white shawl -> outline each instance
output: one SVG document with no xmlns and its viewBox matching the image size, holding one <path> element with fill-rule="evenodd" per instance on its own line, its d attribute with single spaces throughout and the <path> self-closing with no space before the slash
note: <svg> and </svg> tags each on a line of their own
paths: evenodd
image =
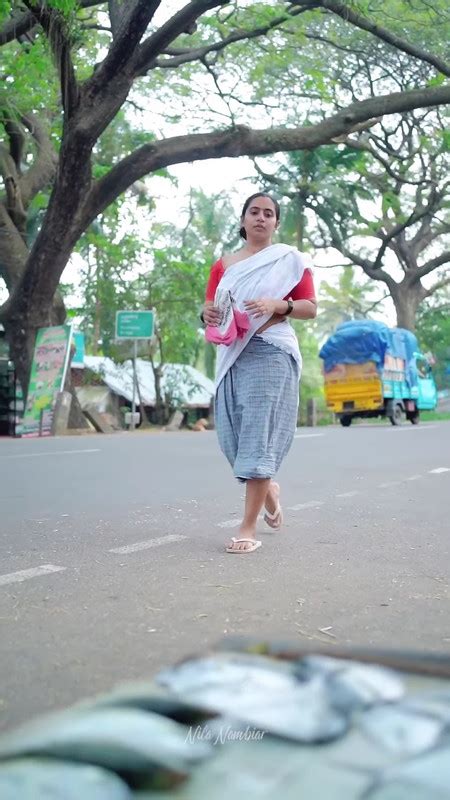
<svg viewBox="0 0 450 800">
<path fill-rule="evenodd" d="M 245 311 L 244 301 L 266 298 L 283 299 L 300 281 L 307 263 L 300 252 L 293 247 L 283 244 L 274 244 L 247 258 L 227 267 L 219 284 L 220 289 L 229 289 L 239 311 Z M 256 318 L 250 317 L 250 329 L 242 339 L 236 339 L 230 346 L 218 345 L 216 367 L 216 389 L 256 331 L 270 319 L 271 314 Z M 286 321 L 272 326 L 261 334 L 263 338 L 293 355 L 301 365 L 301 358 L 296 336 L 290 324 Z"/>
</svg>

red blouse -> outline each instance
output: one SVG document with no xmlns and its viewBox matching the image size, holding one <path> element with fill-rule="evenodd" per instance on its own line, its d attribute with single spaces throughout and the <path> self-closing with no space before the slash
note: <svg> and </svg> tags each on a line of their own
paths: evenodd
<svg viewBox="0 0 450 800">
<path fill-rule="evenodd" d="M 284 299 L 301 300 L 315 300 L 315 292 L 312 274 L 310 269 L 306 268 L 304 272 L 301 280 Z M 219 260 L 212 265 L 209 278 L 206 289 L 205 301 L 213 301 L 217 287 L 225 271 L 221 257 Z"/>
</svg>

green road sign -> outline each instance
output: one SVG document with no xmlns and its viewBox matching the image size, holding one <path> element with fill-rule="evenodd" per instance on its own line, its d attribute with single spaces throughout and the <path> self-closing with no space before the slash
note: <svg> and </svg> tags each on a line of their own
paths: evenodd
<svg viewBox="0 0 450 800">
<path fill-rule="evenodd" d="M 154 334 L 154 311 L 131 311 L 123 310 L 116 312 L 116 322 L 115 339 L 151 339 Z"/>
</svg>

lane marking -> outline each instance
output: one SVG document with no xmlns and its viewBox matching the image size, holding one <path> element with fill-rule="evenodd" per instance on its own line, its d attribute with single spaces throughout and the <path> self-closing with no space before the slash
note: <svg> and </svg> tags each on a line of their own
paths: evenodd
<svg viewBox="0 0 450 800">
<path fill-rule="evenodd" d="M 390 481 L 392 482 L 387 482 L 379 484 L 378 487 L 378 488 L 382 488 L 382 489 L 400 485 L 401 481 Z"/>
<path fill-rule="evenodd" d="M 174 534 L 161 537 L 158 537 L 145 541 L 138 542 L 130 545 L 110 549 L 109 552 L 117 554 L 127 554 L 171 543 L 172 542 L 177 542 L 182 541 L 188 538 L 187 536 Z"/>
<path fill-rule="evenodd" d="M 293 511 L 297 511 L 310 508 L 315 508 L 320 506 L 323 505 L 324 501 L 317 501 L 313 500 L 308 502 L 299 504 L 289 507 L 287 507 L 287 510 Z"/>
<path fill-rule="evenodd" d="M 66 568 L 48 564 L 37 567 L 6 574 L 0 576 L 0 585 L 5 585 L 13 583 L 18 583 L 37 577 L 66 570 Z"/>
<path fill-rule="evenodd" d="M 312 438 L 321 437 L 325 435 L 322 433 L 316 433 L 314 434 L 296 434 L 294 435 L 294 439 L 305 438 Z"/>
<path fill-rule="evenodd" d="M 217 524 L 218 527 L 225 528 L 232 528 L 237 527 L 241 524 L 241 520 L 237 519 L 231 519 L 233 520 L 228 520 Z"/>
<path fill-rule="evenodd" d="M 380 430 L 384 430 L 392 433 L 393 429 L 398 433 L 403 432 L 408 432 L 413 431 L 417 432 L 421 430 L 429 430 L 438 426 L 434 425 L 412 425 L 408 426 L 404 425 L 405 426 L 378 426 L 368 426 L 374 429 L 376 427 Z"/>
<path fill-rule="evenodd" d="M 95 448 L 91 449 L 73 450 L 51 451 L 44 451 L 36 453 L 18 454 L 4 455 L 0 455 L 0 458 L 24 458 L 44 456 L 48 456 L 72 454 L 78 454 L 100 452 L 100 448 Z"/>
<path fill-rule="evenodd" d="M 441 468 L 436 468 L 432 470 L 429 471 L 431 475 L 432 474 L 438 474 L 450 471 L 450 468 L 444 467 L 439 467 Z"/>
<path fill-rule="evenodd" d="M 414 475 L 405 479 L 405 480 L 410 481 L 412 481 L 420 479 L 423 476 L 419 475 Z"/>
<path fill-rule="evenodd" d="M 359 492 L 357 491 L 350 491 L 344 493 L 336 494 L 336 497 L 341 498 L 346 498 L 353 497 L 359 494 Z"/>
</svg>

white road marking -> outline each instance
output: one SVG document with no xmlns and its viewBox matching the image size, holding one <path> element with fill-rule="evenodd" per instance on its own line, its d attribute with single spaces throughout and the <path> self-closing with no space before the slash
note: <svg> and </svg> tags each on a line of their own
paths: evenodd
<svg viewBox="0 0 450 800">
<path fill-rule="evenodd" d="M 110 549 L 109 552 L 117 554 L 127 554 L 150 548 L 159 546 L 173 542 L 178 542 L 189 538 L 183 535 L 174 534 L 161 537 L 158 537 L 145 541 L 138 542 L 133 544 L 117 548 Z"/>
<path fill-rule="evenodd" d="M 398 432 L 416 431 L 415 432 L 422 430 L 429 430 L 438 426 L 434 425 L 412 425 L 408 426 L 406 425 L 400 427 L 394 425 L 394 429 Z M 392 431 L 392 427 L 384 427 L 380 428 L 388 431 Z"/>
<path fill-rule="evenodd" d="M 0 576 L 0 585 L 6 585 L 12 583 L 18 583 L 33 578 L 66 570 L 66 568 L 48 564 L 40 566 L 3 575 Z"/>
<path fill-rule="evenodd" d="M 336 497 L 341 498 L 346 498 L 353 497 L 359 494 L 359 492 L 357 491 L 350 491 L 344 493 L 336 494 Z"/>
<path fill-rule="evenodd" d="M 100 452 L 100 448 L 93 449 L 70 450 L 52 451 L 43 451 L 35 453 L 17 454 L 5 455 L 1 455 L 0 458 L 24 458 L 44 456 L 50 456 L 72 454 L 78 454 Z"/>
<path fill-rule="evenodd" d="M 420 479 L 423 476 L 419 475 L 414 475 L 405 479 L 405 480 L 412 481 Z"/>
<path fill-rule="evenodd" d="M 289 509 L 287 510 L 294 511 L 299 511 L 305 509 L 311 508 L 315 508 L 320 506 L 323 505 L 323 501 L 318 501 L 315 500 L 295 505 L 287 508 Z"/>
<path fill-rule="evenodd" d="M 316 433 L 314 434 L 296 434 L 294 435 L 294 439 L 305 438 L 312 438 L 321 437 L 325 435 L 322 433 Z"/>
<path fill-rule="evenodd" d="M 241 524 L 241 520 L 237 519 L 231 519 L 233 520 L 229 520 L 222 522 L 218 523 L 217 527 L 226 528 L 232 528 L 237 527 Z"/>
<path fill-rule="evenodd" d="M 439 467 L 441 468 L 436 468 L 432 470 L 429 471 L 431 475 L 432 474 L 437 474 L 446 472 L 450 471 L 450 468 L 444 467 Z"/>
<path fill-rule="evenodd" d="M 378 487 L 383 489 L 385 488 L 389 488 L 394 486 L 398 486 L 400 483 L 400 481 L 390 481 L 392 482 L 387 482 L 379 484 Z"/>
</svg>

